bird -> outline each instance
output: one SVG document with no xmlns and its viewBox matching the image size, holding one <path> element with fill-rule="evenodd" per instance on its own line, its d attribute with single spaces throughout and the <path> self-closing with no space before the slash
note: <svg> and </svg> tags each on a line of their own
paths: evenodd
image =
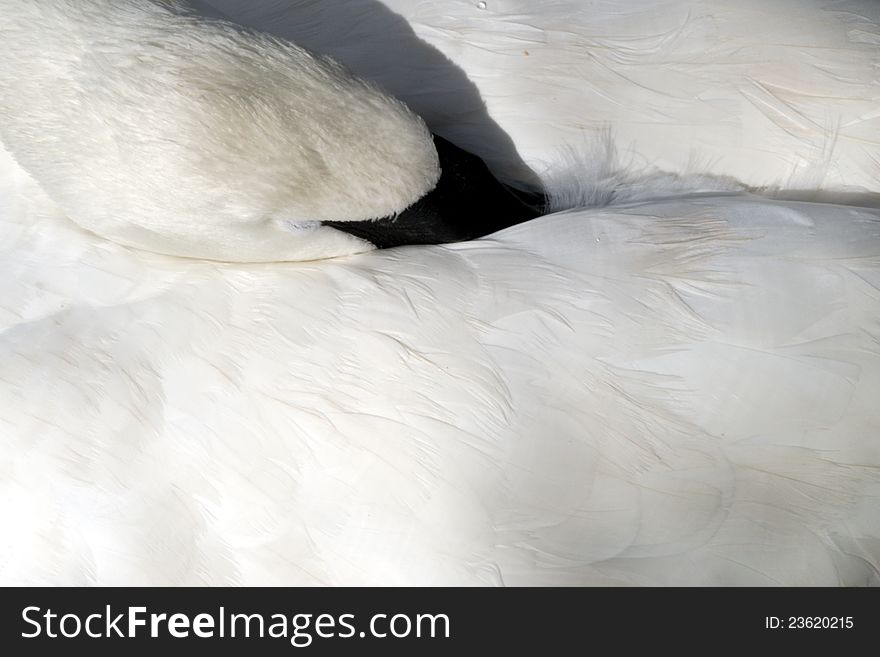
<svg viewBox="0 0 880 657">
<path fill-rule="evenodd" d="M 634 73 L 650 54 L 701 81 L 738 68 L 754 72 L 755 54 L 734 40 L 753 5 L 713 9 L 707 3 L 646 2 L 629 11 L 603 2 L 551 30 L 569 3 L 454 3 L 448 11 L 396 1 L 376 6 L 375 21 L 433 41 L 413 56 L 414 76 L 432 83 L 418 65 L 442 66 L 433 82 L 450 85 L 432 117 L 428 92 L 413 87 L 418 103 L 393 87 L 394 65 L 380 83 L 422 118 L 439 154 L 445 140 L 481 161 L 505 192 L 538 183 L 548 211 L 477 238 L 438 244 L 404 244 L 307 261 L 234 261 L 158 252 L 102 237 L 71 220 L 56 194 L 16 158 L 16 145 L 0 151 L 0 526 L 0 583 L 31 585 L 526 585 L 583 586 L 877 585 L 880 581 L 880 409 L 880 209 L 871 205 L 880 184 L 868 174 L 877 152 L 867 135 L 877 80 L 855 78 L 871 56 L 872 14 L 831 14 L 835 28 L 799 12 L 793 20 L 851 45 L 853 68 L 845 73 L 839 52 L 806 51 L 767 31 L 739 36 L 766 39 L 775 64 L 862 92 L 839 96 L 841 118 L 861 102 L 862 123 L 834 118 L 836 140 L 804 189 L 795 181 L 800 155 L 785 139 L 760 158 L 762 130 L 709 135 L 699 102 L 692 134 L 675 149 L 669 143 L 687 133 L 680 98 L 693 92 L 686 79 L 656 97 L 667 101 L 615 116 L 601 100 L 620 108 L 642 92 Z M 379 29 L 373 40 L 332 39 L 334 3 L 237 3 L 197 2 L 200 11 L 342 58 L 304 33 L 310 31 L 355 52 L 404 42 Z M 595 97 L 594 109 L 596 141 L 578 142 L 571 119 L 580 93 Z M 618 82 L 601 89 L 578 68 L 550 65 L 579 57 L 580 45 Z M 695 30 L 736 60 L 674 59 L 706 45 Z M 688 170 L 689 148 L 731 155 Z M 651 128 L 626 121 L 641 111 L 663 118 Z M 455 124 L 455 96 L 473 100 Z M 654 17 L 686 18 L 673 33 Z M 530 54 L 483 47 L 499 39 Z M 511 76 L 485 77 L 499 60 Z M 636 151 L 620 145 L 641 130 Z M 788 5 L 767 2 L 771 19 Z M 539 107 L 545 123 L 536 126 L 530 108 Z M 559 156 L 560 143 L 584 152 Z M 542 169 L 557 156 L 565 167 Z"/>
</svg>

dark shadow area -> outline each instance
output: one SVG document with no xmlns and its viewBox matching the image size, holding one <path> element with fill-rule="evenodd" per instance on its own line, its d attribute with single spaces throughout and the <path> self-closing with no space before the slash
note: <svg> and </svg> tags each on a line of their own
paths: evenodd
<svg viewBox="0 0 880 657">
<path fill-rule="evenodd" d="M 405 103 L 424 119 L 433 132 L 480 156 L 501 180 L 519 187 L 534 188 L 538 182 L 534 172 L 522 161 L 512 140 L 490 116 L 477 87 L 460 68 L 436 48 L 419 38 L 406 20 L 375 0 L 197 0 L 193 3 L 200 12 L 217 16 L 217 10 L 236 23 L 281 37 L 317 53 L 330 55 L 347 66 L 359 76 L 375 82 Z"/>
<path fill-rule="evenodd" d="M 545 210 L 545 198 L 536 198 L 537 205 L 531 205 L 523 198 L 496 180 L 482 159 L 435 135 L 434 140 L 440 163 L 442 174 L 435 188 L 409 207 L 392 216 L 376 220 L 337 222 L 325 220 L 322 224 L 350 234 L 383 248 L 414 244 L 441 244 L 475 239 L 540 216 Z"/>
</svg>

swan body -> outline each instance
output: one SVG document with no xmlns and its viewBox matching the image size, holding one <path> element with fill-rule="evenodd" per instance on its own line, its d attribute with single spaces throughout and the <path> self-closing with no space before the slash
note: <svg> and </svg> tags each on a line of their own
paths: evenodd
<svg viewBox="0 0 880 657">
<path fill-rule="evenodd" d="M 446 246 L 409 247 L 308 264 L 235 265 L 183 260 L 124 249 L 62 223 L 40 189 L 7 159 L 2 170 L 0 388 L 2 417 L 0 581 L 21 584 L 685 584 L 830 585 L 878 584 L 880 545 L 880 406 L 880 213 L 873 209 L 774 201 L 743 195 L 701 195 L 546 216 L 481 240 Z"/>
<path fill-rule="evenodd" d="M 433 44 L 405 66 L 363 56 L 356 72 L 397 93 L 435 129 L 482 156 L 506 180 L 526 181 L 528 171 L 596 131 L 613 137 L 623 171 L 582 164 L 578 193 L 611 204 L 557 212 L 469 242 L 371 251 L 318 262 L 215 262 L 135 250 L 71 223 L 48 174 L 51 159 L 21 157 L 34 133 L 0 151 L 0 582 L 5 584 L 248 585 L 879 585 L 880 574 L 880 210 L 852 205 L 774 200 L 730 189 L 793 182 L 802 162 L 817 162 L 813 192 L 873 194 L 876 73 L 872 5 L 848 2 L 812 21 L 774 1 L 749 33 L 734 29 L 757 4 L 720 5 L 652 0 L 627 4 L 504 1 L 477 3 L 333 3 L 203 0 L 201 7 L 327 53 L 353 66 L 346 53 L 393 53 L 410 32 Z M 748 69 L 781 102 L 752 103 L 738 86 Z M 373 39 L 338 38 L 347 6 Z M 703 194 L 684 175 L 693 150 L 716 155 L 698 167 Z M 371 249 L 368 238 L 320 225 L 343 243 Z M 837 135 L 826 161 L 807 157 L 828 134 Z M 824 48 L 804 49 L 797 29 L 806 29 Z M 413 115 L 403 112 L 415 135 L 431 135 Z M 512 143 L 524 161 L 501 167 Z M 455 104 L 476 88 L 485 102 Z M 704 95 L 690 111 L 682 104 L 696 89 Z M 478 213 L 494 221 L 506 215 L 484 206 Z M 644 186 L 640 174 L 669 172 Z"/>
</svg>

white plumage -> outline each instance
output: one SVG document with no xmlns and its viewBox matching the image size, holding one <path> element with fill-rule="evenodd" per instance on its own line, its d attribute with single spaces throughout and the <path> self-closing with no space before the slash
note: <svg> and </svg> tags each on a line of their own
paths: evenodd
<svg viewBox="0 0 880 657">
<path fill-rule="evenodd" d="M 1 0 L 0 5 L 0 137 L 17 160 L 35 178 L 73 221 L 105 238 L 160 253 L 228 261 L 308 260 L 371 250 L 371 244 L 323 226 L 319 222 L 376 219 L 402 211 L 434 187 L 440 174 L 432 139 L 423 121 L 398 102 L 329 59 L 316 57 L 291 44 L 233 28 L 231 24 L 203 19 L 170 3 L 139 0 Z"/>
<path fill-rule="evenodd" d="M 870 0 L 626 0 L 491 0 L 482 10 L 475 1 L 418 2 L 413 0 L 336 0 L 329 2 L 262 0 L 203 0 L 244 23 L 289 38 L 306 47 L 331 54 L 359 74 L 382 84 L 427 120 L 432 129 L 484 157 L 496 171 L 514 180 L 531 177 L 524 164 L 537 168 L 558 161 L 559 151 L 591 142 L 596 131 L 612 130 L 622 162 L 632 169 L 729 176 L 748 186 L 825 193 L 873 194 L 872 204 L 880 205 L 880 75 L 880 3 Z"/>
<path fill-rule="evenodd" d="M 877 585 L 880 578 L 880 211 L 840 205 L 773 201 L 743 193 L 693 194 L 554 214 L 474 242 L 373 252 L 315 263 L 222 264 L 149 254 L 102 240 L 66 222 L 44 192 L 4 153 L 0 173 L 0 579 L 7 584 L 694 584 Z M 533 165 L 571 134 L 569 105 L 548 95 L 530 70 L 488 81 L 475 54 L 473 76 L 485 89 L 490 111 Z M 472 45 L 499 38 L 493 26 L 517 23 L 548 57 L 566 58 L 564 44 L 554 51 L 549 22 L 563 3 L 488 3 L 487 12 L 462 4 L 434 23 L 413 19 L 414 28 L 471 53 Z M 731 159 L 709 169 L 749 184 L 773 184 L 797 158 L 783 147 L 756 158 L 758 136 L 746 130 L 726 137 Z M 878 154 L 870 139 L 849 141 L 840 129 L 828 175 L 812 188 L 841 192 L 851 173 L 865 194 L 879 191 L 867 163 Z M 607 27 L 618 7 L 596 3 L 565 23 L 571 39 L 604 33 L 606 64 L 643 49 Z M 637 142 L 642 153 L 666 153 L 662 168 L 680 174 L 681 152 L 704 144 L 696 116 L 690 138 L 669 150 L 663 122 Z M 821 112 L 874 99 L 876 78 L 860 78 L 831 51 L 813 70 L 852 81 L 851 95 Z M 275 9 L 276 26 L 319 3 L 250 3 L 246 10 Z M 528 138 L 527 119 L 532 103 L 544 103 L 543 124 Z M 869 35 L 877 24 L 848 18 L 834 24 Z M 619 145 L 628 115 L 606 114 Z M 628 25 L 633 35 L 662 32 L 648 19 Z M 589 95 L 575 69 L 567 93 Z M 597 95 L 635 92 L 625 79 Z M 665 116 L 687 111 L 671 100 L 656 111 Z M 594 185 L 617 185 L 622 178 L 599 176 Z M 211 2 L 230 15 L 232 3 Z"/>
</svg>

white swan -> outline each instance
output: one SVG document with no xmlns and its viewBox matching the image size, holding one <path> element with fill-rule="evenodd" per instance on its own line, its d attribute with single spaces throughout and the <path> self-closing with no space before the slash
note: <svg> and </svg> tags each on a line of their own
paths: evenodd
<svg viewBox="0 0 880 657">
<path fill-rule="evenodd" d="M 0 498 L 0 581 L 9 584 L 880 584 L 880 406 L 880 211 L 839 205 L 773 201 L 745 194 L 690 194 L 551 215 L 507 229 L 489 238 L 447 246 L 408 247 L 313 263 L 223 264 L 150 254 L 103 240 L 68 223 L 46 193 L 4 153 L 0 162 Z M 834 166 L 856 172 L 864 162 L 843 145 Z M 549 13 L 517 4 L 524 23 L 541 22 Z M 597 23 L 579 22 L 569 27 L 588 35 Z M 509 123 L 517 147 L 524 123 Z M 816 189 L 844 190 L 829 177 Z M 783 171 L 756 159 L 755 170 Z"/>
</svg>

